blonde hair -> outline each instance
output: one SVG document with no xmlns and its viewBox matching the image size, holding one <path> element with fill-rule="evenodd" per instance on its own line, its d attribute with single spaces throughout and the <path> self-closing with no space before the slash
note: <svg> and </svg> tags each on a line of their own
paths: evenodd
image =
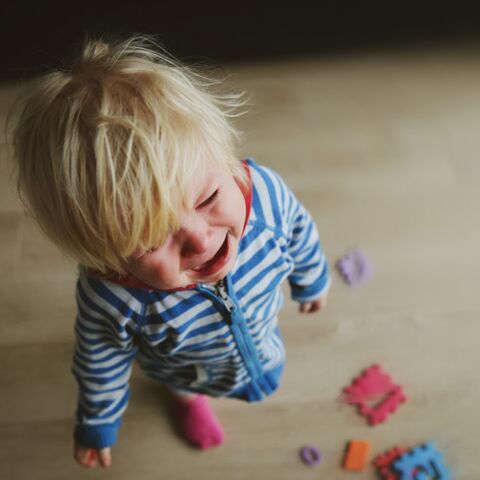
<svg viewBox="0 0 480 480">
<path fill-rule="evenodd" d="M 85 266 L 102 273 L 114 272 L 124 274 L 124 262 L 138 247 L 146 249 L 163 242 L 168 234 L 180 226 L 179 211 L 188 195 L 188 183 L 205 162 L 211 162 L 246 182 L 244 167 L 235 155 L 235 146 L 240 136 L 230 120 L 243 113 L 239 109 L 245 105 L 244 95 L 220 93 L 211 90 L 222 83 L 208 78 L 173 59 L 149 36 L 136 35 L 126 40 L 109 43 L 99 40 L 87 40 L 80 58 L 69 68 L 51 72 L 39 78 L 13 108 L 8 118 L 18 112 L 12 139 L 15 162 L 18 170 L 17 183 L 19 194 L 27 209 L 50 239 L 63 251 Z"/>
</svg>

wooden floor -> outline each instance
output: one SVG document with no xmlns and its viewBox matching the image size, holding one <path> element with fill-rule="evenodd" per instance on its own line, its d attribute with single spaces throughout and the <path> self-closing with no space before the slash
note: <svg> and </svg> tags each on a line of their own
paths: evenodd
<svg viewBox="0 0 480 480">
<path fill-rule="evenodd" d="M 480 479 L 478 456 L 480 417 L 480 191 L 479 187 L 480 57 L 478 48 L 452 47 L 351 55 L 231 66 L 233 86 L 249 91 L 251 98 L 250 114 L 239 122 L 245 133 L 242 153 L 278 170 L 315 217 L 331 264 L 351 247 L 362 247 L 374 260 L 375 272 L 371 282 L 355 289 L 345 286 L 335 271 L 329 307 L 318 316 L 301 316 L 289 300 L 280 318 L 289 358 L 280 391 L 257 406 L 226 399 L 213 402 L 226 429 L 227 441 L 221 448 L 203 453 L 188 447 L 178 438 L 167 417 L 168 403 L 163 389 L 134 371 L 131 402 L 113 455 L 113 466 L 107 471 L 84 471 L 71 460 L 72 423 L 77 388 L 69 371 L 72 351 L 74 264 L 64 259 L 22 214 L 7 164 L 7 149 L 3 138 L 0 147 L 0 354 L 0 477 L 11 480 L 96 478 L 122 480 L 251 479 L 376 479 L 372 465 L 356 476 L 339 468 L 347 440 L 369 439 L 373 455 L 397 445 L 412 447 L 432 439 L 443 453 L 455 479 Z M 349 406 L 338 401 L 339 393 L 362 369 L 378 361 L 405 389 L 410 400 L 385 424 L 372 428 Z M 317 444 L 324 456 L 323 463 L 313 470 L 298 462 L 298 449 L 305 444 Z M 1 125 L 19 85 L 0 86 L 0 117 Z"/>
</svg>

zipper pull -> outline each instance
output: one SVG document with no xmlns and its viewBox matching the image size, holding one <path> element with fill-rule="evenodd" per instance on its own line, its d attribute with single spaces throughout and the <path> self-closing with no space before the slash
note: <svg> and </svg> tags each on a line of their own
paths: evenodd
<svg viewBox="0 0 480 480">
<path fill-rule="evenodd" d="M 229 312 L 235 309 L 235 306 L 233 302 L 228 295 L 226 289 L 225 284 L 223 279 L 217 283 L 215 287 L 218 294 L 221 298 L 226 308 Z"/>
</svg>

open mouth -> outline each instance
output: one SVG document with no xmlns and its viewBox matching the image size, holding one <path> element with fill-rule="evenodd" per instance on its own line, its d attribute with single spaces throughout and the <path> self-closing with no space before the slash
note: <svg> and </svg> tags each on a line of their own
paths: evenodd
<svg viewBox="0 0 480 480">
<path fill-rule="evenodd" d="M 227 234 L 224 241 L 222 245 L 213 258 L 204 264 L 196 268 L 192 269 L 197 275 L 202 276 L 207 276 L 212 275 L 224 267 L 227 262 L 229 255 L 229 235 Z"/>
</svg>

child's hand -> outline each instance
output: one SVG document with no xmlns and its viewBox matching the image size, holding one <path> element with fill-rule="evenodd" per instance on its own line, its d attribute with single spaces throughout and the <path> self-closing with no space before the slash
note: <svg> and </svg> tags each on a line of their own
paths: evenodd
<svg viewBox="0 0 480 480">
<path fill-rule="evenodd" d="M 313 313 L 320 310 L 327 305 L 327 294 L 324 294 L 318 299 L 311 302 L 301 303 L 299 307 L 299 311 L 302 313 Z"/>
<path fill-rule="evenodd" d="M 97 466 L 97 460 L 103 468 L 109 467 L 111 464 L 111 448 L 96 449 L 82 446 L 76 443 L 75 442 L 74 449 L 74 457 L 77 462 L 82 466 L 89 468 L 93 468 Z"/>
</svg>

